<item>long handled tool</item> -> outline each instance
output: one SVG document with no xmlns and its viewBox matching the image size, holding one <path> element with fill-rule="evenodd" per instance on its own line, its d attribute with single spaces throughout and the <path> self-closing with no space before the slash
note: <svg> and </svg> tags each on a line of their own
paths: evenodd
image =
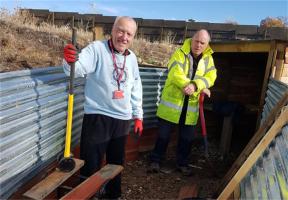
<svg viewBox="0 0 288 200">
<path fill-rule="evenodd" d="M 207 88 L 207 90 L 203 90 L 200 94 L 199 105 L 200 103 L 199 108 L 200 116 L 202 132 L 202 136 L 204 141 L 205 155 L 207 159 L 209 155 L 208 152 L 208 146 L 207 135 L 206 124 L 204 114 L 204 101 L 205 95 L 206 95 L 210 96 L 210 92 Z"/>
<path fill-rule="evenodd" d="M 68 111 L 67 118 L 66 135 L 65 142 L 64 157 L 60 160 L 59 164 L 59 168 L 61 171 L 68 172 L 72 171 L 75 167 L 75 162 L 71 155 L 70 149 L 71 147 L 71 134 L 72 126 L 73 110 L 74 96 L 73 85 L 75 70 L 75 63 L 71 63 L 70 66 L 71 66 L 70 73 L 69 91 L 68 102 Z M 76 43 L 76 30 L 74 27 L 72 30 L 72 43 L 75 47 Z"/>
</svg>

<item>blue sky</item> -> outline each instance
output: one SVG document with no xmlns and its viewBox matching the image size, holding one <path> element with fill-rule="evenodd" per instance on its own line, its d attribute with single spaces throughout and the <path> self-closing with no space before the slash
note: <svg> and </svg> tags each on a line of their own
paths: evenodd
<svg viewBox="0 0 288 200">
<path fill-rule="evenodd" d="M 51 11 L 65 12 L 92 13 L 102 14 L 105 16 L 110 16 L 125 15 L 139 18 L 148 19 L 184 20 L 193 19 L 199 22 L 224 23 L 227 21 L 233 21 L 243 25 L 259 25 L 261 20 L 270 17 L 288 16 L 288 0 L 154 0 L 156 1 L 150 0 L 0 0 L 0 7 L 12 10 L 17 7 L 36 9 L 48 9 Z"/>
</svg>

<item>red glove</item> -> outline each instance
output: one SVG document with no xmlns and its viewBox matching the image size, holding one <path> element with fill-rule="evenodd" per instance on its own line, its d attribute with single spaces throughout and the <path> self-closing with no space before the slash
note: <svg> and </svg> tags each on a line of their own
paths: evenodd
<svg viewBox="0 0 288 200">
<path fill-rule="evenodd" d="M 135 120 L 134 118 L 134 133 L 139 135 L 140 137 L 142 135 L 143 127 L 143 125 L 142 120 L 136 118 Z"/>
<path fill-rule="evenodd" d="M 66 46 L 65 44 L 64 51 L 64 60 L 65 58 L 66 62 L 71 63 L 73 63 L 77 61 L 78 59 L 78 52 L 75 46 L 71 44 L 67 44 Z"/>
</svg>

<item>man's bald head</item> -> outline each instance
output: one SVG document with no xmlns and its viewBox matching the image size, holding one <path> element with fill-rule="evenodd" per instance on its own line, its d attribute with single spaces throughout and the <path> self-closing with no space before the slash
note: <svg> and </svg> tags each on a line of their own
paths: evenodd
<svg viewBox="0 0 288 200">
<path fill-rule="evenodd" d="M 194 35 L 192 39 L 196 37 L 200 37 L 199 36 L 206 38 L 208 42 L 209 43 L 211 39 L 210 36 L 209 32 L 205 29 L 201 29 L 197 31 Z"/>
<path fill-rule="evenodd" d="M 198 31 L 197 31 L 192 38 L 191 46 L 191 50 L 194 56 L 197 57 L 206 49 L 210 41 L 210 36 L 207 30 L 203 29 L 202 29 Z"/>
</svg>

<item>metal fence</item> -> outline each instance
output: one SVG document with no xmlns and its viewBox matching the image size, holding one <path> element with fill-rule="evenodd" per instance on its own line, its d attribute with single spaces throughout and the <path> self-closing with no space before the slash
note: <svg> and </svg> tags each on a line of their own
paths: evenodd
<svg viewBox="0 0 288 200">
<path fill-rule="evenodd" d="M 34 176 L 55 159 L 57 155 L 62 154 L 64 147 L 67 111 L 67 96 L 69 78 L 64 73 L 61 67 L 50 67 L 41 69 L 18 71 L 5 73 L 0 74 L 0 80 L 1 84 L 0 91 L 1 100 L 0 105 L 0 123 L 1 127 L 0 134 L 0 198 L 5 199 L 15 192 L 22 185 Z M 142 79 L 143 89 L 144 128 L 154 127 L 156 122 L 156 105 L 161 93 L 166 77 L 166 70 L 163 68 L 146 67 L 142 66 L 140 69 L 140 75 Z M 72 147 L 79 143 L 80 134 L 83 114 L 84 90 L 84 78 L 76 78 L 74 84 L 74 103 L 72 135 Z"/>
<path fill-rule="evenodd" d="M 288 132 L 288 125 L 285 125 L 280 132 L 274 139 L 247 174 L 241 182 L 240 185 L 240 199 L 288 199 Z M 263 111 L 261 124 L 265 120 L 270 112 L 283 95 L 284 93 L 288 91 L 288 86 L 274 79 L 270 79 L 268 86 L 267 94 L 266 101 Z"/>
</svg>

